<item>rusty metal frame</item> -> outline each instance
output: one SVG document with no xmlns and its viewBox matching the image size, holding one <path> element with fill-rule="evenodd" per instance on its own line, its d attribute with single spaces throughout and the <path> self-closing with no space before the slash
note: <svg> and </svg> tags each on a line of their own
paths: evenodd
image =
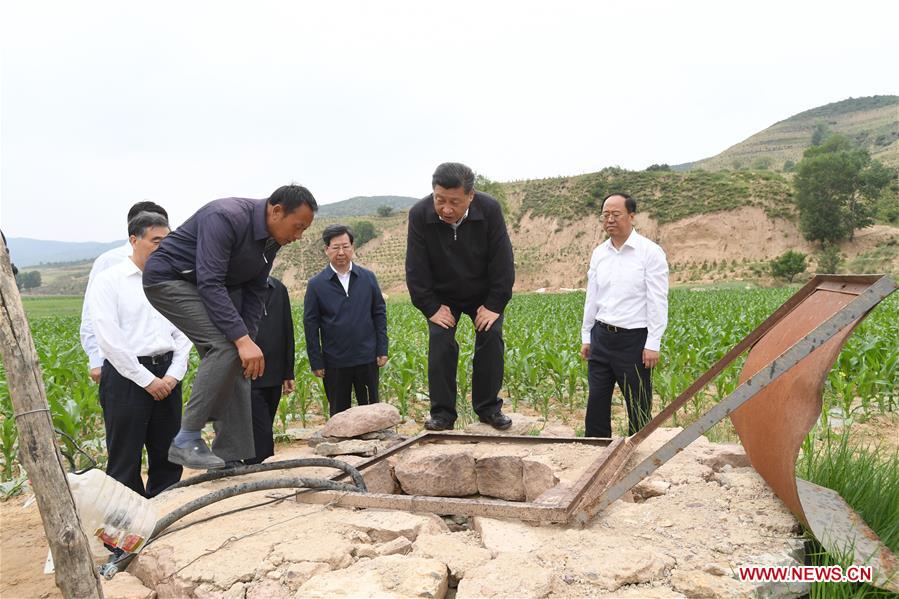
<svg viewBox="0 0 899 599">
<path fill-rule="evenodd" d="M 567 444 L 573 443 L 599 446 L 604 449 L 571 487 L 561 494 L 554 494 L 533 502 L 520 502 L 481 498 L 453 498 L 429 496 L 321 491 L 300 492 L 297 496 L 297 501 L 305 503 L 400 510 L 414 512 L 426 512 L 444 515 L 482 516 L 498 518 L 512 518 L 530 522 L 564 523 L 569 521 L 575 508 L 581 503 L 584 497 L 592 496 L 598 478 L 607 459 L 615 454 L 624 443 L 624 439 L 567 437 L 544 437 L 501 435 L 475 435 L 459 433 L 424 432 L 356 465 L 356 469 L 364 474 L 365 469 L 412 447 L 435 443 L 476 443 L 483 442 L 526 445 Z M 337 480 L 346 477 L 345 473 L 338 473 L 331 478 Z"/>
</svg>

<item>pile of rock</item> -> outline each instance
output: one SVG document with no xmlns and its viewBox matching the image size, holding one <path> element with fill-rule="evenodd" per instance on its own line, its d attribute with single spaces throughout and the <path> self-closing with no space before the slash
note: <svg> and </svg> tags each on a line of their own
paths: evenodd
<svg viewBox="0 0 899 599">
<path fill-rule="evenodd" d="M 352 455 L 370 457 L 404 440 L 396 433 L 395 427 L 403 420 L 395 406 L 383 403 L 379 403 L 354 407 L 333 416 L 322 429 L 310 437 L 307 442 L 313 447 L 316 454 L 324 456 L 335 456 Z"/>
<path fill-rule="evenodd" d="M 444 497 L 462 497 L 476 494 L 511 501 L 535 501 L 545 492 L 557 484 L 558 479 L 549 465 L 539 460 L 515 455 L 500 454 L 476 457 L 464 448 L 438 445 L 411 450 L 395 462 L 393 472 L 403 492 L 410 495 L 420 495 Z"/>
</svg>

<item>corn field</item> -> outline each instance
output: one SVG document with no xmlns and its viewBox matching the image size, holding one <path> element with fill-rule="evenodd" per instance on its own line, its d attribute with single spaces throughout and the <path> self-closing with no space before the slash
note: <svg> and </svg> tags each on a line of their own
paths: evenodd
<svg viewBox="0 0 899 599">
<path fill-rule="evenodd" d="M 503 392 L 508 408 L 570 423 L 581 431 L 587 394 L 586 364 L 579 356 L 583 292 L 558 295 L 528 294 L 514 296 L 506 311 L 504 329 L 506 366 Z M 669 325 L 662 343 L 662 360 L 654 372 L 654 413 L 665 406 L 789 297 L 790 289 L 673 290 L 670 296 Z M 849 339 L 830 374 L 825 389 L 824 419 L 836 415 L 843 421 L 895 412 L 899 404 L 899 298 L 895 294 L 875 309 Z M 78 342 L 78 316 L 46 316 L 30 321 L 55 426 L 75 439 L 100 462 L 104 462 L 103 425 L 96 387 L 89 379 L 86 359 Z M 424 318 L 408 301 L 388 303 L 390 362 L 381 372 L 380 397 L 396 406 L 404 416 L 420 420 L 427 415 L 427 326 Z M 305 352 L 300 304 L 294 306 L 297 345 L 296 362 L 296 391 L 282 400 L 276 430 L 321 422 L 328 407 L 321 381 L 311 374 Z M 0 481 L 18 480 L 23 476 L 16 458 L 17 436 L 4 372 L 0 371 Z M 674 424 L 683 426 L 736 388 L 740 365 L 739 361 L 726 370 L 676 416 Z M 470 321 L 464 317 L 457 334 L 460 350 L 458 385 L 460 399 L 469 395 L 474 332 Z M 474 419 L 469 401 L 457 402 L 462 422 Z M 185 381 L 185 400 L 196 368 L 196 353 Z"/>
</svg>

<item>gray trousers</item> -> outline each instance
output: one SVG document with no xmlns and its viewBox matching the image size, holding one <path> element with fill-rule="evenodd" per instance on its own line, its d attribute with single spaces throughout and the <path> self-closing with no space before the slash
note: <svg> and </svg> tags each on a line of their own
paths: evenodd
<svg viewBox="0 0 899 599">
<path fill-rule="evenodd" d="M 216 435 L 212 448 L 213 453 L 225 461 L 253 458 L 255 454 L 252 421 L 250 381 L 244 378 L 237 348 L 211 321 L 195 285 L 185 281 L 169 281 L 143 288 L 151 305 L 187 336 L 195 346 L 201 359 L 182 418 L 181 426 L 183 430 L 201 430 L 208 421 L 212 421 Z M 239 309 L 239 291 L 236 301 Z"/>
</svg>

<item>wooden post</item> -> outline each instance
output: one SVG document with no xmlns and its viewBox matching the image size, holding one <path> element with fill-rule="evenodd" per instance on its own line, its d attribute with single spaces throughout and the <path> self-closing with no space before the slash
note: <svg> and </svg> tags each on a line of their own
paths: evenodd
<svg viewBox="0 0 899 599">
<path fill-rule="evenodd" d="M 9 255 L 5 247 L 0 246 L 0 352 L 5 368 L 8 387 L 18 430 L 18 452 L 19 458 L 30 479 L 54 561 L 56 584 L 66 598 L 102 598 L 103 594 L 99 576 L 75 510 L 74 500 L 67 483 L 63 461 L 57 446 L 38 358 L 12 271 Z"/>
</svg>

